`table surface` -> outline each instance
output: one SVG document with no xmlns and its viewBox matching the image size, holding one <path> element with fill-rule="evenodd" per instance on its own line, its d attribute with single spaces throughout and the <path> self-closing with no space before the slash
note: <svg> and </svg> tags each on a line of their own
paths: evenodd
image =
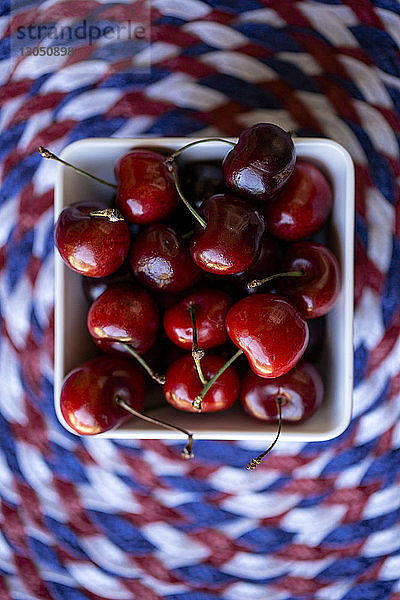
<svg viewBox="0 0 400 600">
<path fill-rule="evenodd" d="M 0 200 L 0 600 L 84 600 L 88 599 L 149 600 L 400 600 L 400 308 L 399 181 L 400 102 L 400 4 L 394 0 L 301 1 L 249 0 L 153 0 L 151 9 L 144 3 L 14 1 L 1 3 L 0 120 L 1 185 Z M 355 356 L 354 417 L 347 431 L 328 443 L 280 443 L 256 472 L 244 468 L 262 443 L 197 441 L 195 461 L 182 461 L 178 442 L 78 438 L 65 431 L 57 421 L 53 406 L 53 191 L 55 165 L 42 159 L 36 149 L 40 144 L 58 153 L 70 142 L 87 137 L 181 136 L 238 135 L 246 126 L 268 120 L 293 130 L 297 136 L 328 136 L 343 145 L 353 157 L 356 173 Z M 143 22 L 151 33 L 151 43 L 124 38 L 76 41 L 73 54 L 36 56 L 26 51 L 27 27 L 34 23 L 129 22 L 134 8 L 136 22 Z"/>
</svg>

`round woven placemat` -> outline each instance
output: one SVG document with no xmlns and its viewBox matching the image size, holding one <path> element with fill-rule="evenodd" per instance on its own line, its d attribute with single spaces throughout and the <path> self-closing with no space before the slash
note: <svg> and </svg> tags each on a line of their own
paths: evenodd
<svg viewBox="0 0 400 600">
<path fill-rule="evenodd" d="M 151 11 L 151 66 L 146 70 L 137 65 L 146 63 L 145 49 L 138 64 L 132 61 L 132 47 L 121 38 L 110 47 L 95 44 L 78 47 L 72 56 L 44 57 L 10 55 L 10 47 L 18 43 L 13 28 L 56 18 L 124 19 L 129 3 L 51 1 L 42 3 L 25 0 L 1 5 L 0 115 L 1 192 L 0 201 L 0 600 L 79 600 L 104 598 L 122 600 L 400 600 L 400 423 L 400 267 L 399 220 L 400 4 L 394 0 L 263 1 L 251 0 L 153 0 Z M 181 461 L 179 444 L 156 441 L 116 442 L 70 436 L 58 423 L 53 408 L 53 245 L 52 241 L 54 165 L 42 160 L 36 148 L 43 144 L 57 153 L 74 139 L 99 136 L 239 134 L 244 127 L 260 121 L 273 121 L 303 136 L 327 136 L 340 142 L 352 155 L 356 169 L 356 278 L 354 419 L 342 436 L 326 443 L 281 443 L 255 473 L 244 470 L 257 445 L 243 442 L 197 442 L 194 462 Z"/>
</svg>

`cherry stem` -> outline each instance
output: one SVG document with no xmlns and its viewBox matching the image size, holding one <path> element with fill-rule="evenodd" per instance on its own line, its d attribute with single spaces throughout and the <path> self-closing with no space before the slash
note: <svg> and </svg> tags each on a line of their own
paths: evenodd
<svg viewBox="0 0 400 600">
<path fill-rule="evenodd" d="M 137 361 L 146 371 L 154 381 L 163 386 L 165 382 L 165 375 L 161 375 L 155 372 L 148 364 L 143 358 L 143 357 L 138 354 L 129 344 L 121 342 L 121 344 Z"/>
<path fill-rule="evenodd" d="M 256 279 L 252 281 L 247 284 L 247 288 L 250 290 L 260 286 L 268 282 L 281 277 L 297 277 L 302 276 L 305 274 L 304 270 L 298 270 L 294 271 L 280 273 L 277 273 L 269 276 L 262 279 Z"/>
<path fill-rule="evenodd" d="M 194 231 L 192 230 L 188 232 L 187 232 L 180 237 L 184 240 L 190 238 L 194 233 Z"/>
<path fill-rule="evenodd" d="M 62 159 L 47 149 L 40 145 L 38 149 L 42 157 L 54 160 L 69 167 L 73 169 L 77 172 L 88 177 L 93 179 L 103 184 L 116 189 L 118 186 L 94 175 L 83 170 Z"/>
<path fill-rule="evenodd" d="M 211 387 L 220 376 L 239 356 L 243 354 L 243 350 L 238 350 L 219 370 L 206 384 L 201 392 L 195 399 L 192 404 L 193 408 L 201 412 L 201 403 L 207 393 Z"/>
<path fill-rule="evenodd" d="M 201 139 L 191 142 L 184 146 L 180 148 L 176 151 L 167 157 L 166 162 L 171 163 L 184 151 L 189 148 L 202 143 L 207 142 L 213 142 L 215 141 L 229 144 L 230 145 L 235 147 L 236 143 L 222 138 L 216 137 L 212 138 L 205 138 Z"/>
<path fill-rule="evenodd" d="M 166 422 L 145 414 L 139 412 L 134 409 L 121 398 L 118 395 L 115 399 L 116 403 L 123 408 L 133 415 L 141 419 L 169 430 L 178 431 L 183 433 L 188 437 L 188 441 L 182 452 L 182 456 L 187 459 L 194 457 L 192 450 L 193 444 L 193 434 L 185 429 L 178 426 L 172 425 Z"/>
<path fill-rule="evenodd" d="M 207 226 L 207 222 L 202 218 L 190 203 L 184 195 L 180 186 L 176 170 L 172 163 L 166 163 L 169 171 L 172 173 L 174 180 L 177 192 L 179 196 L 193 216 L 199 223 L 204 229 Z"/>
<path fill-rule="evenodd" d="M 192 355 L 199 377 L 202 384 L 205 385 L 207 384 L 207 380 L 204 375 L 202 369 L 201 364 L 201 360 L 205 355 L 205 351 L 198 346 L 197 332 L 196 315 L 196 309 L 194 305 L 190 305 L 188 308 L 191 317 L 192 323 L 193 336 L 192 347 Z"/>
<path fill-rule="evenodd" d="M 273 448 L 276 444 L 280 436 L 281 431 L 282 427 L 282 417 L 281 408 L 284 398 L 279 397 L 275 399 L 278 410 L 279 422 L 278 429 L 274 440 L 271 444 L 266 450 L 251 461 L 247 466 L 247 470 L 253 470 L 260 464 L 263 459 Z"/>
<path fill-rule="evenodd" d="M 102 217 L 107 218 L 110 222 L 114 222 L 123 221 L 125 220 L 122 214 L 118 209 L 114 208 L 104 208 L 106 209 L 102 209 L 90 212 L 90 217 Z"/>
</svg>

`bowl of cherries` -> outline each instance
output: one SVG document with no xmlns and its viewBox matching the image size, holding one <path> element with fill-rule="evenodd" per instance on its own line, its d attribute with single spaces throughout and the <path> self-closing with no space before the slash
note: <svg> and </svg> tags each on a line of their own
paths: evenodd
<svg viewBox="0 0 400 600">
<path fill-rule="evenodd" d="M 290 133 L 272 123 L 259 123 L 243 131 L 238 139 L 206 138 L 85 139 L 70 144 L 59 157 L 40 147 L 41 155 L 59 161 L 55 191 L 55 278 L 55 410 L 62 425 L 71 433 L 121 439 L 176 439 L 186 435 L 188 439 L 183 455 L 192 456 L 193 439 L 272 441 L 321 441 L 335 437 L 345 430 L 351 420 L 353 377 L 353 289 L 354 179 L 353 164 L 347 151 L 333 140 L 314 138 L 292 138 Z M 254 469 L 267 450 L 248 466 Z"/>
</svg>

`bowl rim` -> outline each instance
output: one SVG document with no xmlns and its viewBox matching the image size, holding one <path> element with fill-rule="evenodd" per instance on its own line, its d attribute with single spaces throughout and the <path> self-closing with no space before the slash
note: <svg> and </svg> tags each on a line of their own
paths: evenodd
<svg viewBox="0 0 400 600">
<path fill-rule="evenodd" d="M 325 441 L 337 437 L 349 426 L 352 417 L 353 365 L 353 347 L 354 255 L 354 166 L 351 156 L 341 144 L 328 138 L 318 137 L 294 137 L 295 148 L 304 151 L 311 147 L 332 148 L 342 160 L 346 178 L 346 200 L 344 204 L 345 216 L 347 225 L 343 242 L 343 260 L 346 266 L 346 275 L 342 281 L 346 325 L 344 333 L 344 352 L 352 358 L 345 365 L 346 390 L 351 390 L 351 396 L 344 405 L 340 421 L 330 431 L 296 432 L 294 424 L 290 430 L 284 428 L 281 435 L 281 442 L 288 441 L 302 442 L 317 441 Z M 209 140 L 208 137 L 192 135 L 183 137 L 160 137 L 154 136 L 119 138 L 84 138 L 68 144 L 60 153 L 60 157 L 67 162 L 74 158 L 74 153 L 84 146 L 95 149 L 100 147 L 120 149 L 122 153 L 131 147 L 144 146 L 179 147 L 199 139 Z M 66 430 L 81 438 L 65 421 L 61 412 L 59 399 L 64 376 L 63 355 L 59 347 L 59 340 L 64 338 L 64 314 L 60 300 L 65 292 L 64 272 L 67 268 L 55 251 L 55 347 L 54 370 L 54 401 L 57 418 Z M 101 437 L 115 439 L 157 439 L 172 440 L 181 439 L 181 433 L 159 429 L 132 429 L 117 428 L 90 437 Z M 247 431 L 227 431 L 223 430 L 209 434 L 194 431 L 195 439 L 267 441 L 275 435 L 275 426 L 265 423 L 262 433 Z M 57 167 L 54 200 L 54 222 L 64 206 L 63 187 L 68 169 L 59 163 Z M 228 142 L 235 142 L 238 138 L 221 136 Z M 162 412 L 152 411 L 153 416 L 163 418 Z M 320 164 L 324 164 L 322 156 Z"/>
</svg>

